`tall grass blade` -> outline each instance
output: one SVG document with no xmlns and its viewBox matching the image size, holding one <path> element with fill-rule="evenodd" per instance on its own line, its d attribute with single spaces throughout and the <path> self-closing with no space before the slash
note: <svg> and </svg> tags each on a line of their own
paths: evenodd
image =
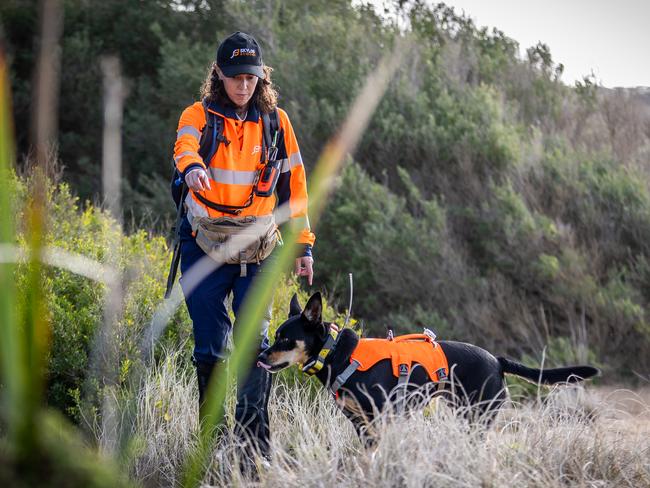
<svg viewBox="0 0 650 488">
<path fill-rule="evenodd" d="M 99 262 L 82 255 L 73 253 L 55 246 L 46 246 L 43 251 L 43 262 L 49 266 L 65 269 L 70 272 L 104 284 L 112 283 L 115 279 L 114 275 L 115 271 Z M 27 259 L 27 253 L 25 248 L 18 245 L 8 244 L 0 244 L 0 262 L 7 263 L 18 263 Z"/>
<path fill-rule="evenodd" d="M 18 318 L 16 312 L 16 294 L 14 277 L 15 265 L 12 261 L 1 260 L 0 265 L 0 339 L 1 369 L 3 389 L 2 406 L 7 425 L 9 438 L 12 444 L 16 439 L 23 412 L 23 402 L 26 370 L 16 366 L 24 364 L 23 356 L 19 340 Z M 0 181 L 12 182 L 11 174 L 14 162 L 13 127 L 11 120 L 11 99 L 9 89 L 8 68 L 3 45 L 0 43 Z M 5 188 L 0 194 L 0 245 L 12 246 L 15 240 L 13 223 L 12 188 Z"/>
<path fill-rule="evenodd" d="M 213 431 L 223 414 L 223 403 L 227 391 L 239 376 L 240 380 L 250 366 L 259 338 L 259 325 L 271 300 L 274 287 L 283 272 L 289 268 L 297 250 L 295 240 L 300 229 L 290 226 L 284 240 L 288 244 L 279 249 L 275 258 L 260 275 L 246 299 L 234 333 L 234 341 L 236 345 L 229 361 L 229 368 L 219 368 L 213 376 L 206 406 L 206 420 L 201 426 L 199 444 L 190 454 L 183 470 L 183 487 L 196 487 L 201 483 L 209 457 Z M 402 58 L 398 55 L 405 46 L 400 42 L 394 51 L 381 62 L 377 70 L 368 77 L 361 92 L 357 97 L 341 130 L 326 146 L 317 164 L 310 181 L 311 208 L 309 214 L 315 222 L 323 209 L 335 175 L 340 168 L 346 156 L 352 151 L 362 135 L 393 74 Z"/>
<path fill-rule="evenodd" d="M 44 376 L 50 332 L 47 307 L 43 298 L 45 294 L 44 286 L 42 257 L 45 233 L 46 196 L 44 191 L 36 190 L 26 212 L 28 254 L 26 290 L 18 326 L 20 327 L 19 337 L 20 341 L 19 351 L 24 354 L 23 361 L 15 366 L 18 370 L 25 370 L 21 375 L 24 380 L 21 418 L 16 447 L 20 457 L 28 457 L 35 450 L 37 434 L 36 429 L 36 417 L 41 405 Z M 37 168 L 33 178 L 35 185 L 44 185 L 47 180 L 43 169 Z"/>
</svg>

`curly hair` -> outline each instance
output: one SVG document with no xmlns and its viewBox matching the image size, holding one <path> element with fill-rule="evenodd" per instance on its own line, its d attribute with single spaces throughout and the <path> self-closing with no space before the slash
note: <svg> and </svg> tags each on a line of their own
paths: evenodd
<svg viewBox="0 0 650 488">
<path fill-rule="evenodd" d="M 263 69 L 265 77 L 259 80 L 251 100 L 262 113 L 271 113 L 277 106 L 278 93 L 272 83 L 271 78 L 271 74 L 274 68 L 264 65 Z M 208 69 L 206 78 L 203 83 L 201 90 L 201 97 L 209 102 L 215 102 L 221 105 L 231 107 L 235 106 L 226 93 L 223 82 L 219 79 L 217 71 L 217 63 L 213 62 Z"/>
</svg>

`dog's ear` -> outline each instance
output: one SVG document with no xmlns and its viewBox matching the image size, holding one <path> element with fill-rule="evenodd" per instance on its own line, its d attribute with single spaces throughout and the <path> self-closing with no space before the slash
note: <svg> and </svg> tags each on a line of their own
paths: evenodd
<svg viewBox="0 0 650 488">
<path fill-rule="evenodd" d="M 290 318 L 297 315 L 301 315 L 302 309 L 298 300 L 297 294 L 294 293 L 294 294 L 291 299 L 290 303 L 290 307 L 289 311 L 288 318 Z"/>
<path fill-rule="evenodd" d="M 322 324 L 322 298 L 320 292 L 317 292 L 311 296 L 306 305 L 302 313 L 305 318 L 312 324 Z"/>
</svg>

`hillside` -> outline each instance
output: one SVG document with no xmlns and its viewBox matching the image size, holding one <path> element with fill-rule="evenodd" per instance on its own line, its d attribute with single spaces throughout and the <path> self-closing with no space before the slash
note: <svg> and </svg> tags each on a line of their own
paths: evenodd
<svg viewBox="0 0 650 488">
<path fill-rule="evenodd" d="M 636 87 L 632 88 L 621 88 L 621 90 L 629 96 L 632 100 L 634 104 L 638 106 L 640 110 L 644 112 L 647 117 L 650 117 L 650 87 Z"/>
</svg>

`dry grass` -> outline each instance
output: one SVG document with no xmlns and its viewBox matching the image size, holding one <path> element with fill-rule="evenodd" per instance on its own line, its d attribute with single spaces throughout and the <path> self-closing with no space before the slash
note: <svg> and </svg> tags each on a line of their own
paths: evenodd
<svg viewBox="0 0 650 488">
<path fill-rule="evenodd" d="M 289 386 L 276 381 L 271 402 L 273 455 L 270 463 L 262 462 L 258 481 L 244 477 L 233 467 L 237 447 L 231 429 L 227 428 L 214 450 L 208 476 L 204 481 L 206 486 L 320 487 L 324 486 L 403 487 L 439 486 L 517 486 L 615 486 L 650 487 L 650 390 L 638 393 L 601 388 L 561 387 L 548 392 L 544 399 L 508 404 L 500 413 L 494 426 L 486 430 L 472 426 L 449 410 L 442 402 L 435 403 L 424 413 L 393 421 L 383 420 L 380 425 L 381 437 L 375 447 L 367 449 L 362 446 L 351 426 L 324 391 L 316 394 L 310 384 Z M 129 462 L 132 475 L 147 486 L 173 486 L 178 483 L 183 457 L 197 442 L 195 378 L 186 368 L 177 368 L 179 356 L 171 354 L 166 362 L 152 370 L 145 380 L 139 394 L 135 439 Z M 232 399 L 227 411 L 232 412 Z M 233 417 L 226 417 L 230 426 Z"/>
</svg>

